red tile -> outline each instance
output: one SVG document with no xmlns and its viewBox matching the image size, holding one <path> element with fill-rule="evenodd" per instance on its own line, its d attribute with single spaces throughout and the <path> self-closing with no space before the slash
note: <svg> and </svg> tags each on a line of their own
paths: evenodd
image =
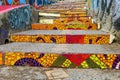
<svg viewBox="0 0 120 80">
<path fill-rule="evenodd" d="M 84 44 L 84 35 L 67 35 L 66 38 L 66 42 L 69 43 L 75 43 Z"/>
</svg>

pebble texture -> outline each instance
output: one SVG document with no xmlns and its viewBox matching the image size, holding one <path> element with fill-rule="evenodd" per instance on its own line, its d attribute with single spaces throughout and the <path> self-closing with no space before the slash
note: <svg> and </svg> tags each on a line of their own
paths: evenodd
<svg viewBox="0 0 120 80">
<path fill-rule="evenodd" d="M 44 44 L 40 43 L 24 43 L 18 42 L 16 43 L 12 43 L 4 45 L 0 45 L 0 51 L 5 51 L 3 52 L 9 51 L 13 51 L 28 52 L 44 52 L 48 53 L 46 52 L 53 53 L 76 53 L 74 54 L 81 53 L 93 53 L 97 54 L 98 53 L 102 53 L 102 54 L 104 53 L 109 54 L 107 53 L 111 54 L 109 53 L 114 54 L 120 54 L 120 45 L 116 43 L 109 45 L 93 45 L 87 44 L 89 45 L 85 44 L 87 45 L 83 44 L 85 45 L 80 44 L 82 45 L 76 44 L 46 44 L 42 43 Z"/>
<path fill-rule="evenodd" d="M 98 30 L 93 30 L 95 31 L 91 30 L 29 30 L 27 31 L 20 32 L 18 33 L 14 33 L 17 34 L 22 34 L 29 35 L 27 34 L 31 35 L 42 34 L 54 34 L 55 35 L 62 34 L 60 35 L 65 34 L 63 35 L 67 34 L 72 35 L 82 34 L 80 35 L 85 34 L 83 35 L 88 34 L 102 34 L 107 35 L 109 34 Z"/>
<path fill-rule="evenodd" d="M 0 80 L 115 80 L 119 80 L 120 78 L 120 71 L 114 70 L 108 70 L 92 69 L 61 69 L 45 68 L 29 67 L 9 67 L 1 66 L 0 69 Z M 45 73 L 49 72 L 47 71 L 56 73 L 57 71 L 61 71 L 65 74 L 62 75 L 65 75 L 66 76 L 61 77 L 61 75 L 58 75 L 62 73 L 60 73 L 53 76 L 51 79 L 49 79 L 48 75 Z M 52 74 L 54 73 L 49 73 Z M 57 75 L 57 79 L 56 76 L 56 75 Z"/>
</svg>

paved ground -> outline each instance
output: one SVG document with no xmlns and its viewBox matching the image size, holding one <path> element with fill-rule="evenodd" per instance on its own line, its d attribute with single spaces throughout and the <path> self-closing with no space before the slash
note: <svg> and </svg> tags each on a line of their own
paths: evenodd
<svg viewBox="0 0 120 80">
<path fill-rule="evenodd" d="M 72 35 L 78 35 L 78 34 L 82 35 L 91 34 L 89 35 L 95 34 L 99 34 L 110 35 L 108 33 L 98 30 L 27 30 L 29 31 L 25 31 L 16 33 L 14 34 L 18 34 L 21 35 L 19 34 L 31 35 L 44 34 L 49 35 L 53 34 L 54 35 L 67 35 L 65 34 L 69 35 L 67 34 Z"/>
<path fill-rule="evenodd" d="M 116 71 L 118 70 L 108 70 L 92 69 L 64 69 L 58 68 L 60 69 L 56 68 L 58 69 L 54 68 L 55 69 L 51 68 L 47 68 L 33 67 L 9 67 L 1 66 L 0 69 L 0 80 L 120 80 L 120 70 Z"/>
<path fill-rule="evenodd" d="M 97 53 L 95 54 L 100 53 L 104 54 L 103 53 L 109 54 L 107 53 L 112 54 L 120 54 L 120 44 L 116 43 L 114 43 L 110 45 L 109 44 L 107 45 L 98 45 L 84 44 L 86 45 L 80 44 L 82 45 L 76 44 L 54 44 L 38 43 L 27 43 L 17 42 L 13 42 L 15 43 L 11 43 L 4 45 L 0 45 L 0 51 L 7 52 L 7 51 L 11 51 L 16 52 L 14 51 L 19 52 L 19 51 L 22 52 L 36 52 L 51 53 L 76 53 L 74 54 L 81 53 Z"/>
</svg>

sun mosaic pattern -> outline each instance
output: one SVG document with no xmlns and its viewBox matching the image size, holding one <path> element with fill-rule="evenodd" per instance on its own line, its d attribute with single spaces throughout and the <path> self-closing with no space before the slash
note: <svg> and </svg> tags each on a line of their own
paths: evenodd
<svg viewBox="0 0 120 80">
<path fill-rule="evenodd" d="M 120 55 L 116 54 L 65 54 L 47 53 L 30 52 L 26 53 L 22 52 L 6 52 L 4 58 L 5 56 L 5 65 L 7 65 L 14 66 L 12 65 L 19 66 L 30 66 L 47 67 L 54 67 L 71 68 L 92 68 L 109 69 L 120 69 Z"/>
</svg>

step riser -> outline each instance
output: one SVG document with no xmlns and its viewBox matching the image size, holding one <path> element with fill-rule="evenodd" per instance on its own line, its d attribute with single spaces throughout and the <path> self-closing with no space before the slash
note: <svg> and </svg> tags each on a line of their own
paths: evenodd
<svg viewBox="0 0 120 80">
<path fill-rule="evenodd" d="M 51 53 L 53 54 L 46 53 L 30 52 L 24 53 L 26 52 L 6 52 L 6 54 L 5 52 L 3 56 L 2 53 L 0 55 L 2 55 L 2 57 L 0 56 L 1 61 L 2 61 L 1 65 L 14 66 L 28 66 L 45 67 L 53 67 L 70 68 L 93 68 L 110 69 L 120 69 L 120 55 L 116 54 L 87 54 L 89 53 L 85 54 L 80 53 L 82 54 L 61 54 Z"/>
<path fill-rule="evenodd" d="M 55 15 L 53 16 L 39 16 L 41 20 L 42 19 L 50 19 L 57 20 L 55 19 L 61 20 L 59 19 L 63 19 L 67 20 L 65 19 L 72 20 L 76 20 L 77 19 L 79 21 L 86 21 L 87 19 L 88 22 L 92 22 L 92 21 L 91 17 L 87 16 L 79 16 L 81 17 L 77 16 L 73 15 L 74 16 L 67 16 L 69 17 L 65 16 L 60 17 L 62 16 L 58 17 L 55 17 L 60 15 Z"/>
<path fill-rule="evenodd" d="M 73 29 L 86 30 L 96 30 L 98 26 L 97 24 L 92 23 L 92 20 L 88 17 L 80 17 L 76 18 L 72 17 L 73 18 L 67 18 L 53 19 L 40 19 L 40 23 L 43 23 L 41 24 L 32 24 L 32 29 L 36 29 L 40 30 L 38 29 L 43 30 L 41 29 L 46 30 L 46 29 L 50 30 L 55 29 L 53 28 L 60 30 L 58 29 L 63 30 Z M 77 18 L 77 22 L 76 20 Z"/>
<path fill-rule="evenodd" d="M 61 14 L 49 13 L 43 13 L 39 12 L 39 16 L 53 16 L 60 17 L 64 17 L 77 16 L 87 16 L 87 12 L 70 12 L 72 13 L 61 12 Z"/>
<path fill-rule="evenodd" d="M 42 20 L 43 19 L 49 20 L 53 20 L 54 23 L 58 23 L 61 24 L 59 23 L 64 24 L 62 23 L 66 24 L 71 22 L 80 22 L 76 24 L 82 24 L 82 23 L 85 24 L 89 24 L 87 23 L 92 24 L 92 19 L 89 17 L 76 17 L 72 16 L 70 17 L 60 17 L 56 19 L 47 19 L 47 17 L 43 18 L 39 18 Z M 75 24 L 77 23 L 73 23 Z"/>
<path fill-rule="evenodd" d="M 86 10 L 78 9 L 74 9 L 70 10 L 66 9 L 67 10 L 63 9 L 48 9 L 44 10 L 37 10 L 40 12 L 45 12 L 58 13 L 70 11 L 73 12 L 86 12 Z"/>
<path fill-rule="evenodd" d="M 62 5 L 64 6 L 53 5 L 55 6 L 50 6 L 43 9 L 55 9 L 55 8 L 58 9 L 86 9 L 86 6 L 76 5 L 71 5 L 73 6 L 69 5 L 64 5 L 66 6 Z M 50 7 L 51 8 L 49 8 L 49 7 Z M 78 8 L 78 7 L 79 7 L 80 8 Z"/>
<path fill-rule="evenodd" d="M 47 14 L 43 14 L 39 13 L 39 16 L 49 16 L 62 17 L 69 17 L 73 16 L 82 17 L 87 16 L 87 13 L 86 12 L 83 12 L 79 13 L 70 13 L 66 14 L 68 13 L 64 14 L 58 14 L 60 15 L 56 14 L 53 15 L 53 14 L 50 15 L 49 13 L 49 15 Z"/>
<path fill-rule="evenodd" d="M 68 8 L 63 7 L 59 8 L 49 7 L 42 8 L 39 10 L 37 10 L 41 12 L 42 11 L 56 11 L 60 12 L 65 11 L 74 11 L 78 10 L 79 12 L 86 11 L 87 6 L 86 8 L 86 6 L 82 8 L 70 8 L 66 7 Z"/>
<path fill-rule="evenodd" d="M 64 24 L 60 24 L 56 23 L 57 24 L 32 24 L 32 30 L 97 30 L 97 24 L 80 24 L 68 25 L 68 26 Z"/>
<path fill-rule="evenodd" d="M 80 24 L 92 25 L 93 23 L 92 24 L 92 19 L 91 19 L 88 17 L 82 18 L 84 17 L 75 17 L 73 16 L 69 18 L 63 17 L 62 17 L 55 19 L 44 17 L 39 18 L 39 21 L 40 23 L 45 22 L 42 24 L 59 24 L 57 25 L 62 24 L 68 24 L 72 22 L 72 24 Z M 75 23 L 73 23 L 73 22 L 74 22 Z"/>
<path fill-rule="evenodd" d="M 16 42 L 32 42 L 36 43 L 34 42 L 43 43 L 51 43 L 64 44 L 68 43 L 69 44 L 109 44 L 110 36 L 108 35 L 11 35 L 11 41 Z"/>
<path fill-rule="evenodd" d="M 69 2 L 65 3 L 60 3 L 58 4 L 54 3 L 56 4 L 51 4 L 50 8 L 52 6 L 62 6 L 60 5 L 65 6 L 74 6 L 72 7 L 77 6 L 86 6 L 87 3 L 72 3 L 74 2 L 70 3 Z"/>
</svg>

